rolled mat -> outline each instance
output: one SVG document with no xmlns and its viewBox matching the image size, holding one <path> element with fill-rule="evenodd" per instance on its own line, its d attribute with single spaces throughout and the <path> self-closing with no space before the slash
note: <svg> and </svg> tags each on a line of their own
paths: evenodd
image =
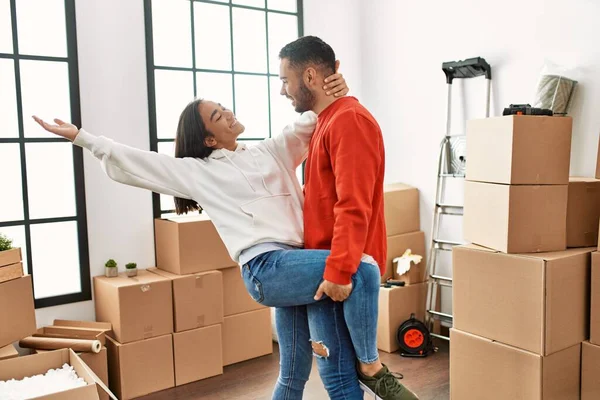
<svg viewBox="0 0 600 400">
<path fill-rule="evenodd" d="M 63 338 L 42 337 L 36 336 L 31 336 L 21 340 L 18 345 L 23 348 L 28 348 L 44 350 L 54 350 L 66 348 L 70 348 L 75 351 L 80 352 L 86 352 L 99 353 L 102 347 L 100 341 L 96 340 L 73 339 Z"/>
</svg>

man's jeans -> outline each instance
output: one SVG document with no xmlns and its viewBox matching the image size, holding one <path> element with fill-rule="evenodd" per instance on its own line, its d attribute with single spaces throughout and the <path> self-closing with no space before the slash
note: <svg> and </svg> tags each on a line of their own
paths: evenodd
<svg viewBox="0 0 600 400">
<path fill-rule="evenodd" d="M 321 377 L 331 399 L 362 400 L 363 394 L 358 385 L 356 369 L 356 358 L 365 363 L 374 363 L 378 358 L 376 343 L 380 272 L 376 265 L 361 263 L 356 274 L 352 277 L 353 291 L 344 303 L 336 303 L 327 298 L 318 302 L 313 299 L 322 279 L 329 250 L 280 250 L 260 255 L 242 267 L 242 274 L 247 290 L 255 301 L 267 306 L 278 307 L 276 311 L 277 329 L 280 344 L 281 368 L 273 399 L 301 399 L 304 386 L 309 377 L 313 353 L 317 358 L 317 363 Z"/>
</svg>

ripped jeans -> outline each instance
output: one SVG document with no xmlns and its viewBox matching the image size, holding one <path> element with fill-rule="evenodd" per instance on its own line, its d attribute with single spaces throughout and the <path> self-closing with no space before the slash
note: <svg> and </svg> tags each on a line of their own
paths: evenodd
<svg viewBox="0 0 600 400">
<path fill-rule="evenodd" d="M 317 356 L 317 363 L 322 381 L 331 399 L 350 400 L 364 399 L 359 386 L 356 370 L 356 359 L 368 364 L 378 360 L 377 341 L 378 295 L 380 284 L 380 272 L 376 265 L 361 263 L 356 274 L 352 277 L 353 291 L 346 301 L 339 303 L 326 298 L 315 302 L 314 296 L 323 278 L 325 262 L 330 250 L 282 250 L 261 254 L 242 267 L 242 274 L 247 290 L 254 300 L 264 305 L 276 307 L 276 323 L 280 346 L 280 373 L 273 396 L 273 400 L 290 400 L 301 399 L 305 384 L 309 377 L 313 355 Z"/>
</svg>

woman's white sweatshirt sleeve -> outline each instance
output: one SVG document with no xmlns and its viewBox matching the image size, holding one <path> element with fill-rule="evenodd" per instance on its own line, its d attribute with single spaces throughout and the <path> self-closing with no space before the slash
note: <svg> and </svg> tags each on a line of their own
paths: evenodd
<svg viewBox="0 0 600 400">
<path fill-rule="evenodd" d="M 73 143 L 78 146 L 88 149 L 101 163 L 103 170 L 112 180 L 129 185 L 150 190 L 159 193 L 187 199 L 191 199 L 189 188 L 198 177 L 193 175 L 198 172 L 198 165 L 200 161 L 193 158 L 176 158 L 154 152 L 141 150 L 117 143 L 105 137 L 97 137 L 81 129 Z"/>
<path fill-rule="evenodd" d="M 294 170 L 306 159 L 310 141 L 315 129 L 317 121 L 317 116 L 313 111 L 309 111 L 302 114 L 294 123 L 287 126 L 283 129 L 283 132 L 272 139 L 266 139 L 263 143 L 281 159 L 288 169 Z"/>
</svg>

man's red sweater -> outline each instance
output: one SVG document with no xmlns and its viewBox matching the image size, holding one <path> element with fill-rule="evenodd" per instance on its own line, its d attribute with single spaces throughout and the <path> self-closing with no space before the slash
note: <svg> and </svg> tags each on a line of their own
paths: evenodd
<svg viewBox="0 0 600 400">
<path fill-rule="evenodd" d="M 316 128 L 311 140 L 306 169 L 304 216 L 305 249 L 332 249 L 325 268 L 324 279 L 339 284 L 348 284 L 358 268 L 363 254 L 369 254 L 376 260 L 383 276 L 385 272 L 387 247 L 383 202 L 383 184 L 385 164 L 384 144 L 381 129 L 371 114 L 353 97 L 344 97 L 334 102 L 319 114 Z"/>
</svg>

